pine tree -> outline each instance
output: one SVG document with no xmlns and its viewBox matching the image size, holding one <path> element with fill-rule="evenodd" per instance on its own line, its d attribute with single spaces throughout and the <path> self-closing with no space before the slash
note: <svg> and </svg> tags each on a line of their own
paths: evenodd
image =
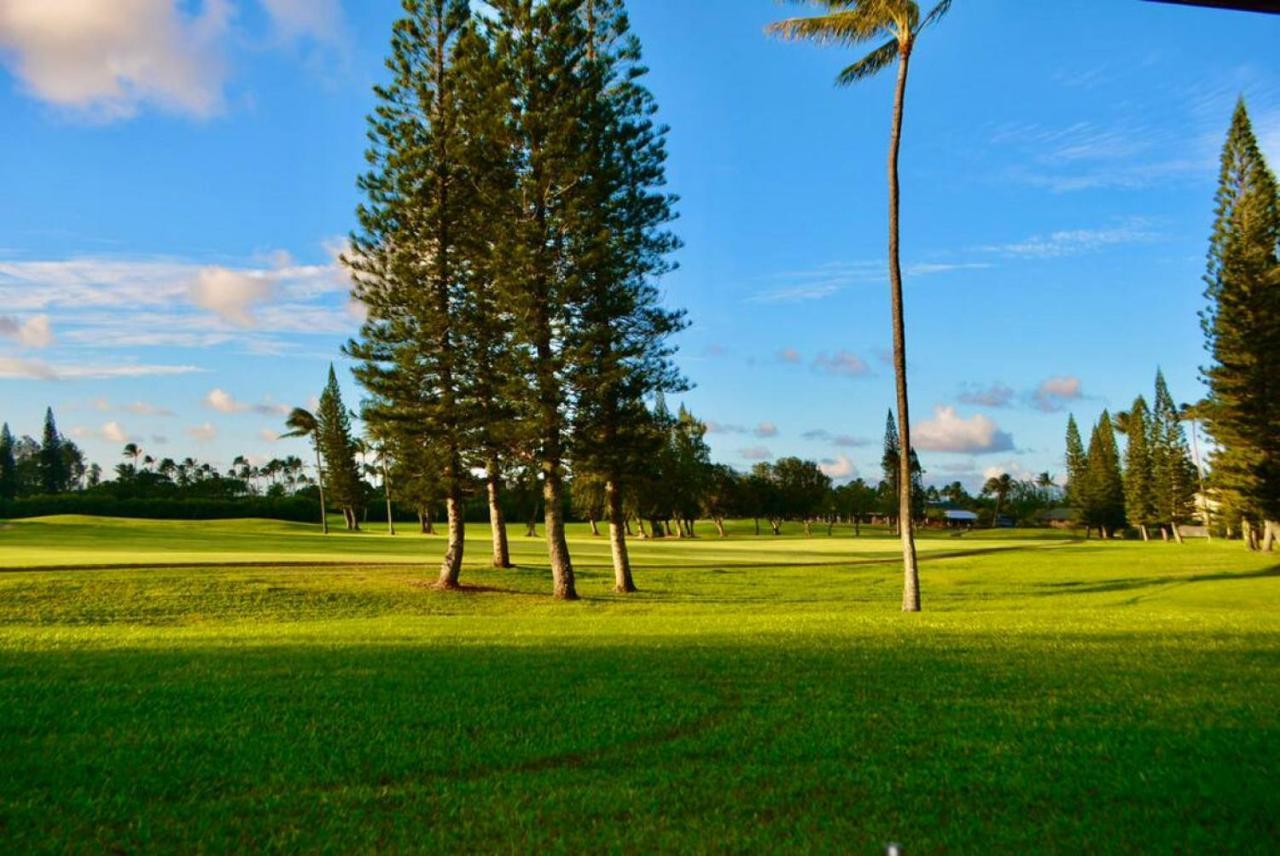
<svg viewBox="0 0 1280 856">
<path fill-rule="evenodd" d="M 1200 316 L 1212 364 L 1203 371 L 1210 390 L 1205 408 L 1206 426 L 1219 446 L 1212 456 L 1213 481 L 1228 505 L 1239 505 L 1248 525 L 1263 520 L 1271 539 L 1280 527 L 1280 394 L 1280 203 L 1276 179 L 1259 149 L 1243 99 L 1237 105 L 1222 156 L 1215 222 L 1211 240 L 1206 277 L 1208 306 Z M 1250 532 L 1245 543 L 1254 541 Z"/>
<path fill-rule="evenodd" d="M 468 116 L 482 122 L 488 116 L 472 87 L 491 61 L 465 0 L 406 0 L 404 17 L 394 25 L 389 62 L 393 80 L 376 90 L 379 106 L 370 120 L 370 172 L 359 181 L 367 201 L 357 210 L 361 231 L 352 237 L 355 294 L 368 310 L 359 341 L 349 342 L 347 352 L 361 361 L 355 374 L 372 396 L 363 411 L 366 418 L 382 435 L 403 434 L 401 446 L 439 445 L 449 534 L 438 582 L 440 588 L 458 587 L 465 546 L 464 492 L 481 416 L 476 386 L 478 356 L 470 350 L 479 339 L 470 324 L 482 316 L 490 322 L 491 298 L 480 308 L 475 297 L 491 285 L 475 278 L 492 269 L 485 234 L 496 226 L 484 221 L 478 190 L 489 167 L 475 164 L 480 144 L 491 145 L 492 126 L 469 133 Z M 486 328 L 484 336 L 501 338 L 501 332 Z M 485 390 L 487 400 L 498 399 L 497 390 Z"/>
<path fill-rule="evenodd" d="M 1153 478 L 1152 439 L 1154 425 L 1148 416 L 1148 408 L 1144 398 L 1140 395 L 1134 402 L 1128 416 L 1126 429 L 1127 445 L 1125 453 L 1124 482 L 1125 512 L 1129 523 L 1138 527 L 1144 541 L 1149 540 L 1148 526 L 1156 520 Z"/>
<path fill-rule="evenodd" d="M 900 469 L 901 446 L 893 411 L 888 410 L 881 462 L 884 488 L 882 492 L 882 511 L 891 522 L 896 522 L 899 507 L 898 498 L 898 484 Z"/>
<path fill-rule="evenodd" d="M 1150 426 L 1152 467 L 1153 476 L 1152 483 L 1153 512 L 1157 522 L 1167 525 L 1178 544 L 1183 542 L 1179 526 L 1193 515 L 1197 475 L 1191 457 L 1179 409 L 1170 393 L 1162 371 L 1156 370 L 1154 410 Z"/>
<path fill-rule="evenodd" d="M 1115 430 L 1109 413 L 1104 410 L 1093 430 L 1087 454 L 1087 468 L 1085 481 L 1084 520 L 1086 526 L 1097 527 L 1102 538 L 1109 538 L 1118 529 L 1125 525 L 1124 490 L 1119 455 L 1115 439 Z"/>
<path fill-rule="evenodd" d="M 575 324 L 574 306 L 580 283 L 579 245 L 600 222 L 592 180 L 600 162 L 593 154 L 590 117 L 599 103 L 599 77 L 588 57 L 590 38 L 581 13 L 581 0 L 491 0 L 489 26 L 496 61 L 503 74 L 503 96 L 510 112 L 505 123 L 514 168 L 514 182 L 494 232 L 504 264 L 500 282 L 504 299 L 517 321 L 513 334 L 516 351 L 526 359 L 518 367 L 525 382 L 515 397 L 528 430 L 524 442 L 541 473 L 547 541 L 555 595 L 562 599 L 577 599 L 573 567 L 565 533 L 564 508 L 565 461 L 570 458 L 571 352 L 565 337 Z"/>
<path fill-rule="evenodd" d="M 16 498 L 18 482 L 17 467 L 14 450 L 15 440 L 6 421 L 0 429 L 0 499 L 9 500 Z"/>
<path fill-rule="evenodd" d="M 587 0 L 584 8 L 588 60 L 583 71 L 595 96 L 586 118 L 586 153 L 592 164 L 591 180 L 579 188 L 595 200 L 586 210 L 574 248 L 575 280 L 573 322 L 568 332 L 568 372 L 576 405 L 574 413 L 574 467 L 598 474 L 604 481 L 617 592 L 635 591 L 625 540 L 624 496 L 628 482 L 641 476 L 653 435 L 641 414 L 648 395 L 686 388 L 673 363 L 669 337 L 684 326 L 682 314 L 662 309 L 655 281 L 673 267 L 667 258 L 679 243 L 664 227 L 674 216 L 671 197 L 665 194 L 665 129 L 652 121 L 657 106 L 641 82 L 646 70 L 640 65 L 641 53 L 620 0 Z M 685 535 L 700 503 L 696 484 L 677 481 L 680 493 L 675 502 L 680 533 Z M 683 408 L 678 424 L 687 426 Z"/>
<path fill-rule="evenodd" d="M 347 527 L 351 530 L 359 530 L 358 510 L 363 504 L 363 484 L 356 458 L 356 448 L 352 433 L 350 416 L 343 403 L 335 371 L 331 364 L 327 383 L 321 395 L 316 415 L 318 445 L 324 460 L 328 484 L 334 504 L 342 508 Z"/>
<path fill-rule="evenodd" d="M 63 439 L 58 431 L 51 407 L 47 408 L 39 457 L 40 489 L 46 494 L 57 494 L 66 490 L 68 479 L 67 467 L 63 449 Z"/>
<path fill-rule="evenodd" d="M 1077 521 L 1083 521 L 1087 495 L 1087 456 L 1076 420 L 1073 414 L 1068 417 L 1066 436 L 1066 449 L 1065 464 L 1067 472 L 1066 502 L 1073 510 Z"/>
</svg>

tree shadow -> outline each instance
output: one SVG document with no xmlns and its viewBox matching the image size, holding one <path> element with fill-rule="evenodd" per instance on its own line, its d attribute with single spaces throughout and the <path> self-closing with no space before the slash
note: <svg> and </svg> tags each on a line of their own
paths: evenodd
<svg viewBox="0 0 1280 856">
<path fill-rule="evenodd" d="M 1049 590 L 1036 593 L 1042 596 L 1061 594 L 1090 594 L 1128 591 L 1165 586 L 1184 585 L 1194 583 L 1232 581 L 1280 577 L 1280 564 L 1272 567 L 1250 571 L 1210 573 L 1171 577 L 1133 577 L 1108 580 L 1104 582 L 1070 581 L 1037 583 L 1036 587 Z"/>
</svg>

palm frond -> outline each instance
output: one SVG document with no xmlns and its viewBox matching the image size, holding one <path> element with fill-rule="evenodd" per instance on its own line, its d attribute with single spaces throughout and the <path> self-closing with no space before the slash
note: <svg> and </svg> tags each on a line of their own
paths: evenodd
<svg viewBox="0 0 1280 856">
<path fill-rule="evenodd" d="M 924 29 L 937 22 L 946 15 L 952 5 L 952 0 L 940 0 L 918 25 L 914 29 L 913 34 L 917 34 Z"/>
<path fill-rule="evenodd" d="M 897 38 L 891 38 L 873 51 L 843 70 L 837 78 L 837 85 L 848 86 L 874 75 L 889 65 L 897 58 L 900 48 Z"/>
<path fill-rule="evenodd" d="M 904 23 L 909 24 L 909 9 L 917 4 L 908 0 L 815 0 L 816 4 L 829 10 L 827 14 L 786 19 L 773 23 L 766 28 L 766 33 L 788 40 L 806 40 L 821 45 L 850 45 L 862 43 L 886 34 L 905 35 L 897 32 Z"/>
</svg>

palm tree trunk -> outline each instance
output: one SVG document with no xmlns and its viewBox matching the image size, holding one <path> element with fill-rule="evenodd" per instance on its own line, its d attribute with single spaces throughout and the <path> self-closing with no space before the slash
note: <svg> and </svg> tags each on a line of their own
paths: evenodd
<svg viewBox="0 0 1280 856">
<path fill-rule="evenodd" d="M 322 528 L 322 534 L 328 535 L 329 531 L 327 520 L 327 514 L 325 502 L 322 464 L 320 450 L 317 444 L 315 449 L 317 465 L 317 483 L 319 492 Z"/>
<path fill-rule="evenodd" d="M 625 517 L 623 509 L 622 493 L 617 484 L 616 480 L 611 478 L 606 483 L 605 488 L 610 542 L 615 579 L 615 593 L 631 593 L 637 591 L 632 574 L 625 537 Z"/>
<path fill-rule="evenodd" d="M 889 261 L 893 326 L 893 355 L 901 452 L 899 456 L 899 528 L 902 545 L 904 568 L 903 611 L 916 612 L 921 610 L 918 563 L 914 541 L 911 501 L 912 482 L 910 428 L 906 366 L 905 330 L 900 255 L 900 197 L 899 160 L 903 115 L 911 46 L 909 41 L 900 46 L 888 169 L 889 179 Z"/>
<path fill-rule="evenodd" d="M 512 567 L 505 518 L 500 503 L 500 473 L 497 460 L 491 457 L 486 467 L 489 516 L 492 536 L 493 567 L 505 569 Z"/>
</svg>

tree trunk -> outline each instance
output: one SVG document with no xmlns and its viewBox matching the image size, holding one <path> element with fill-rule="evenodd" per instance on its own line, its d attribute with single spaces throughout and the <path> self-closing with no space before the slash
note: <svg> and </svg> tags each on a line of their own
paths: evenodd
<svg viewBox="0 0 1280 856">
<path fill-rule="evenodd" d="M 526 537 L 537 537 L 536 525 L 538 508 L 537 502 L 535 501 L 532 506 L 532 510 L 526 526 Z"/>
<path fill-rule="evenodd" d="M 855 537 L 860 537 L 860 516 L 855 514 L 853 519 L 854 529 L 854 533 Z"/>
<path fill-rule="evenodd" d="M 779 536 L 781 533 L 781 521 L 770 519 L 770 525 L 771 529 L 774 536 Z"/>
<path fill-rule="evenodd" d="M 588 515 L 588 520 L 590 527 L 593 536 L 599 536 L 600 532 L 594 514 Z"/>
<path fill-rule="evenodd" d="M 811 536 L 811 521 L 807 516 L 804 520 L 803 526 L 806 537 Z"/>
<path fill-rule="evenodd" d="M 1177 544 L 1182 545 L 1184 541 L 1177 522 L 1173 521 L 1170 525 L 1170 529 L 1174 539 Z"/>
<path fill-rule="evenodd" d="M 557 463 L 544 464 L 544 518 L 550 563 L 553 579 L 553 592 L 555 597 L 562 600 L 577 600 L 575 577 L 566 538 L 563 510 L 563 487 Z"/>
<path fill-rule="evenodd" d="M 640 539 L 648 539 L 649 535 L 645 528 L 643 517 L 636 517 L 639 534 Z"/>
<path fill-rule="evenodd" d="M 321 457 L 318 443 L 315 448 L 317 467 L 317 483 L 319 492 L 322 529 L 322 533 L 326 535 L 330 533 L 327 521 L 327 515 L 324 491 L 324 483 Z"/>
<path fill-rule="evenodd" d="M 726 538 L 726 531 L 723 518 L 713 518 L 714 524 L 716 527 L 720 538 Z"/>
<path fill-rule="evenodd" d="M 757 516 L 754 520 L 754 527 L 756 536 L 760 536 L 761 534 L 760 520 Z"/>
<path fill-rule="evenodd" d="M 1261 546 L 1261 552 L 1272 552 L 1275 542 L 1280 535 L 1280 525 L 1273 521 L 1268 520 L 1263 523 L 1264 534 Z"/>
<path fill-rule="evenodd" d="M 1167 529 L 1163 524 L 1160 526 L 1160 530 L 1161 536 L 1163 541 L 1167 543 L 1169 539 L 1169 534 Z"/>
<path fill-rule="evenodd" d="M 465 543 L 465 528 L 464 511 L 460 487 L 455 483 L 451 488 L 446 504 L 448 525 L 448 541 L 436 587 L 440 589 L 451 590 L 459 588 L 459 582 Z"/>
<path fill-rule="evenodd" d="M 492 544 L 492 562 L 494 567 L 506 569 L 512 567 L 505 518 L 500 502 L 500 474 L 497 461 L 491 457 L 486 467 L 487 491 Z"/>
<path fill-rule="evenodd" d="M 1147 527 L 1145 524 L 1139 524 L 1139 529 L 1141 537 L 1144 542 L 1149 542 L 1150 539 Z"/>
<path fill-rule="evenodd" d="M 628 537 L 633 537 L 633 532 L 631 526 L 631 522 L 629 516 L 624 518 L 624 523 L 625 535 Z"/>
<path fill-rule="evenodd" d="M 1246 546 L 1249 551 L 1258 551 L 1259 545 L 1256 531 L 1251 521 L 1244 519 L 1241 524 L 1243 539 Z"/>
<path fill-rule="evenodd" d="M 389 480 L 389 475 L 384 458 L 383 465 L 384 486 L 388 523 L 388 534 L 392 536 L 396 535 L 393 511 L 391 492 Z"/>
<path fill-rule="evenodd" d="M 896 88 L 888 168 L 889 178 L 889 265 L 893 326 L 893 355 L 901 451 L 899 457 L 899 510 L 904 569 L 904 582 L 902 609 L 909 612 L 921 611 L 918 564 L 913 534 L 911 491 L 912 487 L 910 425 L 906 371 L 907 367 L 902 279 L 900 257 L 900 198 L 899 159 L 906 88 L 912 44 L 909 40 L 899 46 L 899 68 Z"/>
<path fill-rule="evenodd" d="M 618 593 L 631 593 L 637 590 L 633 579 L 625 537 L 626 518 L 623 509 L 622 492 L 614 479 L 608 479 L 605 486 L 609 535 L 615 579 L 614 591 Z"/>
</svg>

